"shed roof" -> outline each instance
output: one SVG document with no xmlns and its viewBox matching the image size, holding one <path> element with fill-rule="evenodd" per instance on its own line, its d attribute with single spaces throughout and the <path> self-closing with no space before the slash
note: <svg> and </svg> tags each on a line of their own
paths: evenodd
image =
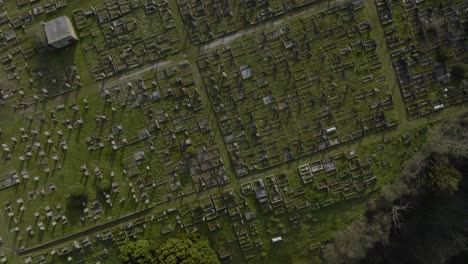
<svg viewBox="0 0 468 264">
<path fill-rule="evenodd" d="M 47 38 L 48 44 L 52 44 L 63 39 L 68 37 L 72 37 L 77 40 L 77 37 L 73 27 L 69 18 L 65 16 L 63 16 L 46 22 L 44 26 Z"/>
</svg>

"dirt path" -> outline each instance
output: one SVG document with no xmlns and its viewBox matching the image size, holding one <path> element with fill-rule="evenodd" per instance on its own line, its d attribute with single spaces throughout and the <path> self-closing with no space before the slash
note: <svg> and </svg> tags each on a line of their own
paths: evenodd
<svg viewBox="0 0 468 264">
<path fill-rule="evenodd" d="M 167 60 L 165 61 L 159 61 L 145 67 L 144 68 L 137 71 L 126 74 L 121 75 L 119 78 L 113 78 L 106 80 L 104 80 L 99 83 L 99 87 L 102 89 L 103 88 L 107 88 L 118 85 L 119 84 L 125 81 L 131 80 L 136 78 L 149 71 L 156 70 L 163 68 L 174 63 L 176 61 L 172 60 Z M 179 61 L 182 62 L 184 61 Z"/>
<path fill-rule="evenodd" d="M 403 99 L 399 86 L 397 77 L 392 65 L 392 60 L 390 56 L 390 52 L 387 47 L 385 43 L 385 38 L 384 31 L 379 18 L 376 4 L 374 0 L 364 0 L 366 16 L 368 17 L 370 23 L 376 39 L 378 44 L 377 52 L 382 62 L 382 67 L 385 73 L 389 87 L 389 90 L 392 94 L 393 99 L 394 103 L 394 108 L 399 118 L 398 122 L 400 126 L 405 127 L 409 124 L 408 116 L 406 110 L 406 106 Z"/>
<path fill-rule="evenodd" d="M 168 61 L 159 61 L 142 69 L 137 71 L 130 74 L 122 75 L 119 79 L 119 81 L 125 81 L 123 80 L 133 79 L 138 76 L 142 75 L 142 74 L 152 70 L 155 70 L 166 66 L 173 63 L 175 61 L 171 60 L 166 60 Z"/>
<path fill-rule="evenodd" d="M 81 239 L 86 236 L 90 236 L 98 232 L 103 232 L 113 227 L 144 216 L 148 214 L 153 211 L 154 207 L 151 207 L 138 212 L 133 214 L 122 217 L 110 222 L 105 223 L 82 231 L 77 233 L 76 233 L 45 243 L 20 251 L 16 250 L 18 256 L 25 256 L 32 253 L 50 248 L 64 243 L 69 242 L 76 240 Z"/>
<path fill-rule="evenodd" d="M 247 28 L 242 29 L 226 35 L 224 37 L 213 40 L 207 43 L 203 44 L 201 50 L 213 49 L 219 46 L 225 45 L 234 41 L 240 38 L 245 35 L 259 31 L 263 31 L 263 30 L 272 26 L 277 26 L 286 23 L 286 21 L 296 17 L 305 16 L 305 15 L 318 12 L 321 8 L 326 9 L 325 5 L 322 6 L 323 3 L 319 2 L 291 11 L 279 16 L 271 18 L 261 23 L 253 25 Z"/>
</svg>

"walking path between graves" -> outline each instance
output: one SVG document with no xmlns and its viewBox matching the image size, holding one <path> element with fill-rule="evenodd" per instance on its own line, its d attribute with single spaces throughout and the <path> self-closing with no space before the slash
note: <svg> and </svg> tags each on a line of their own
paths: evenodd
<svg viewBox="0 0 468 264">
<path fill-rule="evenodd" d="M 213 40 L 210 42 L 206 43 L 202 46 L 201 50 L 205 50 L 215 48 L 222 45 L 225 45 L 245 35 L 259 31 L 263 31 L 261 30 L 272 26 L 276 26 L 285 23 L 286 21 L 296 17 L 302 16 L 308 13 L 315 14 L 316 12 L 311 13 L 311 9 L 315 8 L 320 5 L 314 3 L 314 4 L 303 7 L 295 11 L 291 11 L 277 17 L 270 18 L 263 22 L 256 24 L 251 27 L 244 29 L 242 29 L 226 35 L 220 38 Z M 340 2 L 340 0 L 335 2 Z"/>
<path fill-rule="evenodd" d="M 21 251 L 17 249 L 11 249 L 18 253 L 16 254 L 21 257 L 32 253 L 50 248 L 70 241 L 77 240 L 86 236 L 92 235 L 92 234 L 106 230 L 120 224 L 125 223 L 136 218 L 142 217 L 152 211 L 157 206 L 153 206 L 138 212 L 119 218 L 110 222 L 95 226 L 77 233 L 72 234 L 52 241 L 29 248 Z"/>
<path fill-rule="evenodd" d="M 117 85 L 125 81 L 131 80 L 149 71 L 158 69 L 169 65 L 174 63 L 176 61 L 172 60 L 168 60 L 164 61 L 158 61 L 150 65 L 149 65 L 144 68 L 131 73 L 125 74 L 124 74 L 118 78 L 112 79 L 108 80 L 110 81 L 105 80 L 99 84 L 100 89 L 112 87 L 112 86 Z"/>
<path fill-rule="evenodd" d="M 383 28 L 381 24 L 375 0 L 364 0 L 365 11 L 368 19 L 371 24 L 372 30 L 374 32 L 376 40 L 378 43 L 376 52 L 377 52 L 382 61 L 382 67 L 384 70 L 387 80 L 386 80 L 389 86 L 388 90 L 391 92 L 394 104 L 394 108 L 397 113 L 399 125 L 405 128 L 410 122 L 407 115 L 406 106 L 398 83 L 398 79 L 395 72 L 393 68 L 392 60 L 387 46 L 385 43 L 385 36 Z"/>
<path fill-rule="evenodd" d="M 124 75 L 119 78 L 119 81 L 127 80 L 132 78 L 133 77 L 142 75 L 142 74 L 152 70 L 157 69 L 161 67 L 164 67 L 174 62 L 173 60 L 169 60 L 165 61 L 159 61 L 142 69 L 127 75 Z"/>
</svg>

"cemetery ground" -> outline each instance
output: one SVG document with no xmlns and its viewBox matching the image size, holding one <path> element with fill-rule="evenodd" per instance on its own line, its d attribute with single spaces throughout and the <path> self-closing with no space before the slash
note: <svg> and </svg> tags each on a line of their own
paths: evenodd
<svg viewBox="0 0 468 264">
<path fill-rule="evenodd" d="M 10 263 L 51 263 L 118 263 L 119 247 L 125 239 L 150 239 L 155 247 L 180 233 L 199 232 L 208 237 L 221 262 L 301 263 L 320 262 L 320 250 L 334 234 L 362 214 L 367 200 L 398 176 L 405 163 L 424 142 L 427 130 L 438 122 L 466 109 L 466 81 L 454 80 L 449 73 L 452 66 L 466 65 L 466 55 L 461 52 L 460 30 L 450 22 L 447 27 L 453 34 L 430 33 L 424 41 L 416 39 L 419 20 L 426 21 L 424 7 L 437 6 L 438 1 L 421 1 L 418 12 L 411 1 L 406 5 L 374 1 L 272 1 L 270 6 L 249 6 L 249 1 L 84 1 L 72 0 L 31 2 L 18 0 L 0 4 L 0 57 L 3 69 L 0 75 L 0 138 L 2 157 L 0 163 L 0 221 L 0 261 L 4 257 Z M 64 15 L 71 19 L 79 37 L 77 42 L 56 52 L 41 44 L 40 22 Z M 437 22 L 444 13 L 457 14 L 457 20 L 466 21 L 466 13 L 452 11 L 462 9 L 463 1 L 455 1 L 447 8 L 434 13 Z M 439 61 L 441 45 L 453 43 L 443 54 L 443 61 Z M 390 7 L 395 15 L 390 23 L 386 14 Z M 273 243 L 272 239 L 278 237 L 284 241 Z M 434 45 L 418 45 L 432 40 Z"/>
<path fill-rule="evenodd" d="M 305 209 L 302 229 L 296 232 L 290 227 L 284 215 L 273 217 L 270 212 L 264 213 L 258 208 L 257 222 L 260 226 L 261 233 L 266 232 L 261 236 L 264 246 L 262 251 L 269 252 L 268 258 L 282 260 L 295 251 L 298 257 L 305 254 L 318 253 L 316 248 L 325 240 L 329 239 L 334 230 L 338 230 L 360 214 L 364 210 L 365 202 L 372 193 L 358 198 L 336 203 L 314 211 L 309 215 Z M 402 143 L 399 138 L 402 132 L 399 128 L 383 135 L 370 136 L 364 140 L 329 151 L 317 156 L 295 161 L 280 168 L 254 176 L 248 176 L 232 183 L 222 189 L 233 188 L 239 190 L 241 185 L 246 182 L 252 182 L 270 175 L 278 175 L 282 170 L 288 177 L 291 191 L 303 188 L 306 192 L 300 201 L 326 201 L 326 197 L 315 188 L 304 188 L 297 172 L 297 167 L 303 164 L 312 163 L 338 153 L 342 153 L 350 149 L 361 150 L 359 156 L 367 156 L 363 153 L 372 153 L 379 149 L 385 137 L 393 137 L 399 144 L 392 143 L 385 145 L 385 149 L 379 154 L 379 158 L 373 161 L 374 164 L 388 164 L 380 168 L 377 167 L 374 171 L 379 177 L 378 185 L 383 185 L 400 170 L 400 163 L 406 159 L 395 157 L 395 153 L 403 151 Z M 151 216 L 165 210 L 170 211 L 174 208 L 180 208 L 197 201 L 202 197 L 219 193 L 221 189 L 210 189 L 207 193 L 191 196 L 159 205 L 150 213 L 146 214 L 147 228 L 143 233 L 139 233 L 139 237 L 158 238 L 166 238 L 178 232 L 186 231 L 177 229 L 167 235 L 161 235 L 162 231 L 166 226 L 164 221 L 151 220 Z M 235 249 L 237 245 L 232 241 L 234 236 L 231 229 L 229 218 L 220 217 L 220 230 L 209 232 L 204 224 L 199 224 L 199 229 L 207 235 L 220 250 L 224 244 Z M 116 250 L 115 243 L 105 242 L 97 242 L 87 250 L 71 253 L 80 255 L 88 261 L 92 261 L 96 258 L 108 258 L 113 253 L 104 253 L 104 246 L 108 251 Z M 270 245 L 268 231 L 277 235 L 281 235 L 289 243 L 285 246 Z M 421 125 L 431 121 L 422 119 L 421 122 L 412 123 L 413 131 L 421 129 Z M 87 229 L 93 225 L 88 223 L 84 228 L 66 229 L 65 234 Z M 90 234 L 85 231 L 82 238 L 91 237 L 98 233 L 104 234 L 103 229 Z M 62 245 L 54 245 L 54 248 L 70 247 L 72 240 Z M 241 249 L 232 252 L 236 259 L 241 258 Z M 122 227 L 128 226 L 124 223 L 121 228 L 115 227 L 110 230 L 116 235 Z M 251 199 L 249 203 L 253 208 L 257 208 L 256 201 Z M 449 115 L 449 110 L 440 114 L 439 118 L 443 118 Z M 414 141 L 411 148 L 416 148 L 420 143 Z M 49 256 L 50 248 L 42 252 Z M 45 201 L 49 204 L 55 204 L 53 200 Z M 18 195 L 12 195 L 10 199 L 15 199 Z M 60 258 L 66 263 L 66 257 Z M 411 136 L 419 133 L 410 132 Z M 117 179 L 122 183 L 125 179 Z M 235 191 L 239 196 L 241 191 Z M 167 221 L 168 226 L 173 222 Z M 387 167 L 391 165 L 391 171 Z M 304 254 L 304 248 L 308 249 Z"/>
</svg>

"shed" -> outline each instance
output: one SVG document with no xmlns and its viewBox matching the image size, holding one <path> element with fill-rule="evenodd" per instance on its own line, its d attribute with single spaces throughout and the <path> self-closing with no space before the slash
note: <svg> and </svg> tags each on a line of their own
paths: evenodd
<svg viewBox="0 0 468 264">
<path fill-rule="evenodd" d="M 58 49 L 66 46 L 78 40 L 78 38 L 76 34 L 72 24 L 69 18 L 65 16 L 62 16 L 55 19 L 49 21 L 44 24 L 44 28 L 47 39 L 48 44 L 53 47 Z"/>
</svg>

